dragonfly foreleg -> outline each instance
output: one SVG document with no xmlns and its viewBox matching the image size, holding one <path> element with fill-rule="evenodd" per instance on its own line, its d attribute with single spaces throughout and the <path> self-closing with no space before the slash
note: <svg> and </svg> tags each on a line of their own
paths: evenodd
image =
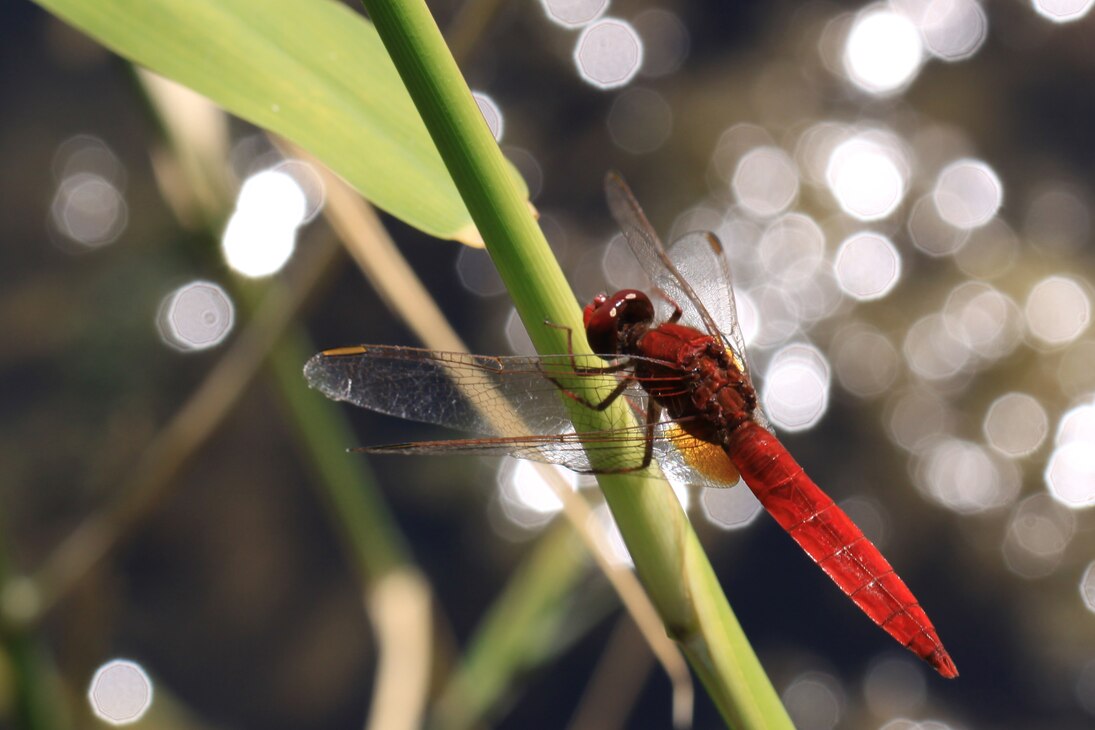
<svg viewBox="0 0 1095 730">
<path fill-rule="evenodd" d="M 593 410 L 603 411 L 619 398 L 635 380 L 633 376 L 625 376 L 621 378 L 611 392 L 601 400 L 596 402 L 591 400 L 580 394 L 576 393 L 568 388 L 556 378 L 544 373 L 544 377 L 561 391 L 564 395 Z"/>
<path fill-rule="evenodd" d="M 599 401 L 592 401 L 568 388 L 556 378 L 541 370 L 544 377 L 561 391 L 564 395 L 593 410 L 602 411 L 608 408 L 628 387 L 636 379 L 629 374 L 621 377 L 611 392 Z M 575 375 L 583 377 L 611 374 L 617 373 L 630 367 L 630 362 L 626 359 L 620 362 L 603 366 L 578 366 L 573 349 L 572 328 L 546 321 L 544 325 L 565 331 L 567 339 L 567 349 L 570 365 Z"/>
<path fill-rule="evenodd" d="M 581 366 L 577 364 L 573 347 L 572 330 L 569 326 L 561 325 L 545 320 L 544 324 L 549 327 L 562 330 L 566 333 L 567 345 L 567 353 L 569 357 L 570 364 L 575 374 L 580 375 L 599 375 L 615 373 L 627 368 L 631 364 L 626 360 L 609 365 L 601 366 Z"/>
</svg>

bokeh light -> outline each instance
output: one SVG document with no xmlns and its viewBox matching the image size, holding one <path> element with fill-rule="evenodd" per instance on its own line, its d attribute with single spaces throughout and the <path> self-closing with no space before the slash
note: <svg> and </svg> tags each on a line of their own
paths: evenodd
<svg viewBox="0 0 1095 730">
<path fill-rule="evenodd" d="M 1088 564 L 1082 575 L 1078 586 L 1081 599 L 1085 606 L 1089 612 L 1095 613 L 1095 561 Z"/>
<path fill-rule="evenodd" d="M 745 211 L 757 217 L 771 217 L 784 211 L 793 204 L 798 194 L 799 184 L 798 174 L 793 161 L 782 149 L 767 146 L 753 149 L 744 154 L 739 161 L 731 182 L 735 198 Z"/>
<path fill-rule="evenodd" d="M 825 236 L 819 225 L 812 218 L 799 213 L 789 213 L 772 222 L 765 230 L 757 246 L 757 252 L 760 262 L 764 268 L 769 282 L 788 285 L 789 291 L 813 276 L 823 263 L 825 248 Z"/>
<path fill-rule="evenodd" d="M 972 442 L 954 438 L 940 438 L 922 455 L 915 473 L 917 486 L 935 502 L 959 514 L 972 514 L 1008 506 L 1018 496 L 1020 485 L 1019 473 L 1012 462 L 996 457 L 984 447 Z"/>
<path fill-rule="evenodd" d="M 1055 444 L 1059 446 L 1074 442 L 1078 442 L 1090 444 L 1095 448 L 1095 404 L 1089 403 L 1084 403 L 1069 410 L 1063 414 L 1059 422 L 1057 432 L 1055 436 Z"/>
<path fill-rule="evenodd" d="M 866 673 L 863 684 L 863 693 L 868 706 L 875 716 L 884 717 L 914 713 L 924 705 L 927 695 L 926 681 L 921 666 L 903 656 L 887 655 L 872 662 Z"/>
<path fill-rule="evenodd" d="M 206 281 L 194 281 L 181 286 L 166 296 L 158 308 L 157 325 L 162 341 L 173 348 L 182 351 L 204 350 L 220 344 L 227 336 L 234 324 L 234 307 L 230 298 L 223 288 L 214 283 Z"/>
<path fill-rule="evenodd" d="M 498 500 L 504 514 L 512 523 L 525 530 L 534 530 L 544 526 L 562 509 L 562 504 L 553 489 L 546 481 L 540 469 L 553 469 L 569 488 L 577 489 L 577 474 L 557 466 L 535 464 L 527 460 L 505 459 L 499 463 L 497 475 Z"/>
<path fill-rule="evenodd" d="M 743 332 L 754 333 L 746 341 L 762 348 L 768 348 L 784 343 L 800 330 L 800 320 L 797 303 L 781 286 L 763 285 L 736 296 Z M 754 314 L 752 320 L 756 325 L 746 329 L 746 316 L 750 308 Z"/>
<path fill-rule="evenodd" d="M 255 216 L 275 219 L 278 224 L 293 228 L 302 224 L 308 216 L 309 208 L 307 196 L 295 178 L 286 172 L 272 168 L 255 174 L 245 180 L 238 195 L 235 211 Z"/>
<path fill-rule="evenodd" d="M 729 530 L 741 529 L 751 524 L 764 509 L 751 490 L 744 483 L 740 482 L 735 487 L 723 489 L 711 488 L 703 489 L 700 496 L 700 503 L 703 513 L 709 522 L 718 527 Z"/>
<path fill-rule="evenodd" d="M 587 24 L 600 17 L 608 7 L 609 0 L 540 0 L 548 18 L 554 22 L 565 27 L 579 27 Z"/>
<path fill-rule="evenodd" d="M 321 176 L 312 164 L 303 160 L 287 159 L 274 164 L 269 170 L 270 174 L 288 176 L 295 184 L 296 190 L 287 187 L 281 194 L 286 196 L 284 200 L 292 206 L 296 205 L 295 199 L 298 194 L 304 197 L 304 211 L 297 225 L 303 225 L 313 220 L 323 209 L 326 199 L 326 190 Z M 245 203 L 237 202 L 237 208 L 246 207 Z M 274 185 L 283 185 L 282 181 L 275 179 Z"/>
<path fill-rule="evenodd" d="M 760 316 L 752 296 L 747 292 L 737 291 L 735 295 L 735 302 L 737 313 L 737 321 L 743 338 L 747 346 L 752 345 L 756 340 L 760 327 Z"/>
<path fill-rule="evenodd" d="M 1045 185 L 1033 195 L 1026 212 L 1023 223 L 1024 238 L 1038 248 L 1059 254 L 1068 255 L 1078 252 L 1088 241 L 1091 231 L 1091 212 L 1078 191 L 1069 186 L 1061 185 Z"/>
<path fill-rule="evenodd" d="M 894 212 L 905 196 L 907 184 L 907 164 L 899 150 L 882 142 L 876 135 L 861 134 L 843 141 L 834 148 L 827 163 L 826 178 L 830 190 L 843 210 L 854 218 L 866 221 L 883 219 Z"/>
<path fill-rule="evenodd" d="M 1075 339 L 1086 330 L 1090 323 L 1091 305 L 1087 289 L 1073 278 L 1062 276 L 1048 276 L 1034 285 L 1026 301 L 1024 312 L 1030 334 L 1039 343 L 1052 347 L 1063 345 Z"/>
<path fill-rule="evenodd" d="M 101 138 L 88 134 L 77 134 L 65 140 L 58 145 L 53 157 L 52 169 L 54 180 L 58 182 L 79 173 L 87 173 L 107 180 L 118 189 L 125 188 L 127 175 L 125 167 L 113 150 Z"/>
<path fill-rule="evenodd" d="M 136 722 L 146 713 L 153 700 L 153 691 L 152 682 L 142 667 L 134 661 L 116 659 L 108 662 L 99 667 L 93 677 L 88 692 L 88 698 L 92 710 L 97 717 L 110 725 L 124 725 Z"/>
<path fill-rule="evenodd" d="M 956 227 L 943 219 L 940 215 L 930 196 L 922 196 L 913 205 L 909 214 L 907 226 L 913 245 L 922 252 L 933 257 L 952 255 L 961 250 L 970 238 L 970 230 Z"/>
<path fill-rule="evenodd" d="M 613 141 L 618 147 L 632 154 L 647 154 L 660 148 L 670 136 L 673 124 L 672 108 L 661 94 L 649 89 L 633 87 L 626 89 L 617 96 L 609 112 L 606 122 Z"/>
<path fill-rule="evenodd" d="M 1024 325 L 1022 315 L 1016 302 L 987 283 L 975 281 L 966 281 L 953 289 L 948 296 L 942 311 L 943 323 L 949 333 L 966 348 L 975 359 L 970 367 L 982 367 L 1011 353 L 1022 341 Z"/>
<path fill-rule="evenodd" d="M 945 722 L 932 719 L 917 721 L 902 717 L 899 717 L 888 721 L 879 727 L 879 730 L 966 730 L 958 726 L 957 728 Z"/>
<path fill-rule="evenodd" d="M 246 180 L 240 190 L 235 211 L 229 220 L 222 237 L 222 252 L 229 267 L 242 275 L 254 278 L 268 276 L 281 270 L 291 257 L 295 249 L 298 228 L 309 218 L 310 206 L 308 196 L 292 174 L 270 168 L 256 174 Z"/>
<path fill-rule="evenodd" d="M 957 228 L 970 229 L 979 227 L 989 222 L 996 214 L 1002 204 L 1003 196 L 1003 187 L 996 173 L 985 163 L 979 160 L 961 159 L 950 164 L 939 173 L 932 194 L 932 199 L 941 218 Z"/>
<path fill-rule="evenodd" d="M 463 246 L 457 256 L 456 269 L 458 277 L 463 287 L 477 296 L 486 297 L 496 296 L 505 292 L 505 286 L 498 274 L 497 270 L 485 249 L 481 249 Z"/>
<path fill-rule="evenodd" d="M 713 187 L 722 188 L 717 182 L 729 183 L 741 157 L 752 149 L 768 146 L 776 146 L 772 136 L 764 127 L 749 123 L 737 123 L 722 132 L 718 140 L 711 158 L 710 169 Z"/>
<path fill-rule="evenodd" d="M 271 275 L 281 270 L 291 257 L 296 245 L 296 228 L 276 219 L 266 218 L 258 214 L 236 212 L 229 220 L 222 237 L 222 252 L 229 267 L 246 277 L 257 278 Z"/>
<path fill-rule="evenodd" d="M 965 371 L 970 361 L 972 353 L 965 343 L 956 336 L 952 329 L 947 326 L 947 321 L 944 315 L 936 313 L 925 316 L 913 323 L 907 330 L 903 346 L 903 351 L 909 367 L 917 376 L 929 381 L 940 381 L 952 378 Z"/>
<path fill-rule="evenodd" d="M 906 87 L 916 75 L 923 61 L 923 46 L 920 34 L 909 18 L 882 5 L 872 5 L 857 16 L 848 34 L 843 58 L 845 70 L 850 80 L 859 88 L 869 93 L 882 95 L 892 93 Z"/>
<path fill-rule="evenodd" d="M 1076 440 L 1062 444 L 1053 451 L 1047 463 L 1045 471 L 1045 481 L 1050 494 L 1061 503 L 1071 508 L 1085 508 L 1095 504 L 1095 448 L 1091 442 Z"/>
<path fill-rule="evenodd" d="M 854 135 L 848 126 L 830 121 L 823 121 L 809 126 L 799 137 L 794 148 L 794 158 L 800 171 L 803 182 L 819 188 L 827 185 L 827 168 L 833 152 L 838 145 Z"/>
<path fill-rule="evenodd" d="M 1095 660 L 1086 663 L 1078 673 L 1075 688 L 1075 697 L 1082 708 L 1090 715 L 1095 716 Z"/>
<path fill-rule="evenodd" d="M 831 675 L 819 672 L 807 672 L 795 678 L 782 693 L 782 701 L 797 730 L 831 730 L 840 724 L 844 710 L 844 692 L 838 680 Z"/>
<path fill-rule="evenodd" d="M 496 141 L 501 141 L 504 134 L 504 119 L 500 108 L 493 98 L 486 94 L 478 91 L 473 91 L 472 95 L 490 130 Z"/>
<path fill-rule="evenodd" d="M 838 249 L 834 263 L 834 272 L 841 289 L 852 298 L 863 301 L 881 299 L 893 289 L 901 275 L 901 259 L 896 247 L 885 235 L 864 230 L 844 240 Z"/>
<path fill-rule="evenodd" d="M 939 436 L 947 434 L 951 430 L 955 417 L 949 405 L 936 391 L 921 387 L 914 387 L 898 393 L 889 405 L 887 422 L 889 435 L 900 446 L 911 453 L 919 453 L 930 447 Z"/>
<path fill-rule="evenodd" d="M 534 200 L 539 196 L 543 185 L 543 170 L 537 158 L 526 149 L 503 144 L 502 149 L 504 155 L 517 169 L 525 181 L 529 191 L 529 199 Z"/>
<path fill-rule="evenodd" d="M 1037 13 L 1054 22 L 1059 23 L 1074 22 L 1086 16 L 1094 4 L 1095 0 L 1032 0 L 1032 5 Z"/>
<path fill-rule="evenodd" d="M 650 7 L 633 17 L 633 26 L 643 40 L 644 55 L 641 73 L 644 77 L 659 78 L 673 73 L 680 69 L 688 55 L 690 44 L 690 36 L 688 30 L 678 15 L 669 10 L 658 7 Z"/>
<path fill-rule="evenodd" d="M 920 12 L 916 20 L 927 51 L 941 60 L 952 62 L 968 59 L 980 49 L 988 36 L 988 19 L 979 2 L 975 0 L 918 0 Z"/>
<path fill-rule="evenodd" d="M 602 503 L 595 507 L 591 516 L 591 528 L 603 535 L 608 549 L 608 558 L 611 564 L 622 567 L 633 568 L 634 562 L 620 532 L 613 516 L 607 504 Z"/>
<path fill-rule="evenodd" d="M 809 429 L 818 423 L 828 408 L 830 370 L 827 360 L 819 350 L 811 345 L 795 344 L 783 348 L 773 356 L 764 379 L 764 410 L 775 426 L 793 432 Z"/>
<path fill-rule="evenodd" d="M 888 338 L 874 328 L 863 325 L 850 325 L 835 333 L 832 348 L 832 361 L 838 380 L 846 390 L 860 397 L 869 397 L 885 393 L 896 380 L 900 363 L 898 352 Z"/>
<path fill-rule="evenodd" d="M 57 187 L 50 209 L 51 219 L 56 230 L 68 239 L 86 248 L 96 248 L 116 241 L 128 224 L 128 208 L 122 192 L 109 180 L 97 174 L 85 172 L 77 172 L 64 178 Z"/>
<path fill-rule="evenodd" d="M 1020 241 L 1010 226 L 999 218 L 995 218 L 985 225 L 972 231 L 968 231 L 969 237 L 954 255 L 955 261 L 962 272 L 974 278 L 989 279 L 999 276 L 1011 270 L 1018 258 L 1020 249 Z M 934 211 L 934 205 L 926 206 Z"/>
<path fill-rule="evenodd" d="M 1024 499 L 1014 508 L 1010 517 L 1001 550 L 1006 565 L 1013 573 L 1027 579 L 1043 578 L 1054 572 L 1060 564 L 1065 551 L 1075 533 L 1076 521 L 1073 514 L 1045 494 L 1036 494 Z"/>
<path fill-rule="evenodd" d="M 522 355 L 535 355 L 536 351 L 529 335 L 516 309 L 511 309 L 507 317 L 504 332 L 507 344 L 512 353 Z"/>
<path fill-rule="evenodd" d="M 825 266 L 823 261 L 813 272 L 811 276 L 799 280 L 789 279 L 780 282 L 787 294 L 794 302 L 797 314 L 803 324 L 807 327 L 834 314 L 845 300 L 830 266 Z M 793 271 L 795 267 L 789 267 Z"/>
<path fill-rule="evenodd" d="M 621 232 L 613 235 L 603 250 L 603 255 L 600 267 L 608 289 L 622 289 L 647 280 L 646 275 Z"/>
<path fill-rule="evenodd" d="M 983 430 L 988 444 L 1005 456 L 1019 457 L 1031 454 L 1042 444 L 1048 433 L 1049 427 L 1047 414 L 1039 401 L 1028 394 L 1014 392 L 1001 395 L 990 405 L 983 423 Z"/>
<path fill-rule="evenodd" d="M 581 34 L 575 47 L 574 56 L 581 77 L 593 86 L 604 89 L 616 88 L 625 85 L 635 76 L 643 62 L 643 45 L 636 31 L 629 23 L 616 19 L 602 19 L 586 27 Z"/>
</svg>

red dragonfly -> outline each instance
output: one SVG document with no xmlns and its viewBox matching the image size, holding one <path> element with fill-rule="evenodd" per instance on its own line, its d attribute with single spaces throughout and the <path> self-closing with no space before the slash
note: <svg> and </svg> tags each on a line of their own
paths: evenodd
<svg viewBox="0 0 1095 730">
<path fill-rule="evenodd" d="M 484 434 L 486 438 L 418 442 L 363 448 L 364 452 L 386 454 L 502 454 L 561 465 L 583 473 L 639 471 L 655 459 L 673 478 L 706 487 L 731 487 L 741 477 L 768 512 L 858 607 L 885 631 L 949 679 L 957 676 L 957 669 L 920 604 L 888 562 L 847 515 L 808 476 L 766 425 L 749 373 L 736 316 L 727 263 L 718 240 L 710 232 L 685 235 L 667 253 L 623 179 L 611 172 L 605 180 L 609 206 L 632 250 L 654 285 L 655 300 L 635 288 L 597 296 L 583 311 L 589 345 L 608 366 L 580 367 L 576 355 L 493 357 L 392 346 L 356 346 L 323 351 L 304 367 L 308 383 L 329 397 L 390 415 Z M 580 435 L 574 433 L 564 399 L 569 398 L 599 410 L 622 396 L 637 416 L 632 426 Z M 613 374 L 616 385 L 605 395 L 605 374 Z"/>
</svg>

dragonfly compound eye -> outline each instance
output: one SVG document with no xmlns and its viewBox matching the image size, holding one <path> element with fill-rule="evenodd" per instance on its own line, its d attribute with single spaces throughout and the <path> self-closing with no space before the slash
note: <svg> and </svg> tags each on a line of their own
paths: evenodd
<svg viewBox="0 0 1095 730">
<path fill-rule="evenodd" d="M 654 308 L 650 300 L 645 293 L 637 290 L 621 290 L 609 300 L 613 303 L 614 316 L 620 324 L 652 323 L 655 315 Z"/>
<path fill-rule="evenodd" d="M 591 303 L 586 306 L 583 311 L 583 323 L 586 328 L 588 328 L 591 320 L 599 308 L 604 305 L 608 298 L 606 293 L 600 293 L 595 296 Z"/>
<path fill-rule="evenodd" d="M 642 292 L 635 290 L 623 290 L 610 297 L 599 295 L 585 310 L 585 321 L 587 338 L 592 349 L 597 353 L 614 355 L 619 351 L 620 341 L 619 335 L 624 328 L 641 323 L 651 323 L 654 317 L 654 308 L 648 297 Z"/>
</svg>

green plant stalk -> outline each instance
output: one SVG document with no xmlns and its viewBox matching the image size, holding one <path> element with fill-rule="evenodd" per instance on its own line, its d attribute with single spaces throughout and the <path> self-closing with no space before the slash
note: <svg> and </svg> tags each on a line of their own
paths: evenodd
<svg viewBox="0 0 1095 730">
<path fill-rule="evenodd" d="M 477 107 L 464 80 L 423 0 L 362 0 L 429 131 L 539 352 L 564 352 L 567 345 L 563 329 L 545 326 L 545 321 L 580 331 L 579 307 L 524 200 L 506 175 L 506 164 Z M 640 575 L 671 635 L 677 640 L 727 722 L 738 728 L 792 728 L 791 722 L 737 622 L 697 538 L 671 489 L 662 481 L 628 475 L 601 475 L 600 483 Z M 578 431 L 610 428 L 628 417 L 625 405 L 601 413 L 579 407 L 572 409 Z M 583 353 L 584 341 L 576 337 L 574 347 Z"/>
<path fill-rule="evenodd" d="M 543 658 L 559 650 L 558 642 L 563 629 L 560 623 L 566 614 L 572 587 L 587 570 L 590 564 L 585 551 L 567 524 L 558 519 L 542 538 L 509 581 L 503 593 L 480 624 L 458 669 L 451 677 L 432 713 L 430 727 L 434 730 L 461 730 L 482 725 L 511 687 L 514 677 L 540 664 Z"/>
</svg>

